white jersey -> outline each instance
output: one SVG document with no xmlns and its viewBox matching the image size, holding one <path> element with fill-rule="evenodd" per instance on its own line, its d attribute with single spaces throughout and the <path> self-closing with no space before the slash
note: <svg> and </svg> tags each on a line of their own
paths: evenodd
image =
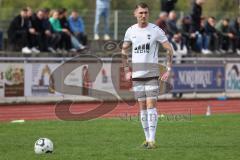
<svg viewBox="0 0 240 160">
<path fill-rule="evenodd" d="M 158 57 L 159 44 L 168 41 L 168 40 L 163 30 L 161 29 L 157 26 L 151 23 L 148 23 L 147 27 L 143 28 L 141 28 L 136 24 L 128 28 L 125 35 L 124 40 L 124 41 L 133 43 L 132 44 L 132 61 L 133 67 L 132 78 L 154 77 L 155 77 L 159 76 L 159 72 Z"/>
</svg>

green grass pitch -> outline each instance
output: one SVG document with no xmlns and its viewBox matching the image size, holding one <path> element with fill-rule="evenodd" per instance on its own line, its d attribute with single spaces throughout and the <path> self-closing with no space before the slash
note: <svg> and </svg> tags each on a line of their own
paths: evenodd
<svg viewBox="0 0 240 160">
<path fill-rule="evenodd" d="M 200 116 L 193 116 L 191 120 L 179 121 L 169 120 L 171 121 L 163 120 L 159 121 L 156 135 L 159 148 L 152 150 L 146 150 L 139 147 L 144 139 L 143 132 L 140 123 L 137 119 L 130 120 L 112 119 L 100 119 L 88 121 L 77 121 L 73 122 L 59 121 L 28 121 L 22 124 L 0 123 L 0 160 L 50 160 L 102 160 L 148 160 L 223 160 L 235 160 L 240 159 L 240 115 L 215 115 L 210 117 Z M 34 142 L 41 137 L 46 137 L 51 139 L 54 143 L 54 153 L 43 155 L 36 155 L 33 150 Z"/>
</svg>

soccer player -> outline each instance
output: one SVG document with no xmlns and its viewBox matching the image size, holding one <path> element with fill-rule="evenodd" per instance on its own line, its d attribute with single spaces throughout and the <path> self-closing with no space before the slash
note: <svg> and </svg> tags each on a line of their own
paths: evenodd
<svg viewBox="0 0 240 160">
<path fill-rule="evenodd" d="M 149 16 L 149 9 L 147 3 L 138 3 L 135 8 L 134 15 L 137 19 L 137 23 L 128 28 L 125 34 L 124 41 L 122 48 L 122 57 L 125 74 L 126 79 L 130 79 L 132 76 L 134 94 L 139 104 L 140 110 L 141 122 L 145 135 L 146 140 L 144 141 L 142 145 L 144 148 L 151 149 L 156 148 L 155 137 L 156 129 L 157 125 L 158 117 L 156 106 L 157 102 L 157 98 L 159 94 L 159 78 L 160 74 L 158 60 L 158 50 L 160 43 L 167 52 L 167 70 L 160 79 L 163 81 L 167 80 L 170 74 L 172 64 L 172 60 L 173 50 L 171 44 L 169 43 L 164 31 L 157 26 L 153 24 L 148 22 Z M 132 72 L 129 68 L 128 57 L 128 50 L 132 45 Z"/>
</svg>

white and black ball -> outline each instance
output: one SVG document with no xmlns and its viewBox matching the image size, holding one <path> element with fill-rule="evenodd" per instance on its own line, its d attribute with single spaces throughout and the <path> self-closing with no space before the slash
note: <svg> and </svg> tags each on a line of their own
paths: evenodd
<svg viewBox="0 0 240 160">
<path fill-rule="evenodd" d="M 38 154 L 52 153 L 53 151 L 53 143 L 50 139 L 46 138 L 40 138 L 35 142 L 34 149 L 35 153 Z"/>
</svg>

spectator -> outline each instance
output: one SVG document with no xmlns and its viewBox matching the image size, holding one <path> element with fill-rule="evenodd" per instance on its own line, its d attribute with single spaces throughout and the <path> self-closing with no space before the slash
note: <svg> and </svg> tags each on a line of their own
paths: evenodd
<svg viewBox="0 0 240 160">
<path fill-rule="evenodd" d="M 74 47 L 70 49 L 70 51 L 75 52 L 77 52 L 79 50 L 85 49 L 85 46 L 82 45 L 73 34 L 71 31 L 70 25 L 67 19 L 67 10 L 64 8 L 63 8 L 59 10 L 60 15 L 59 17 L 61 25 L 63 29 L 67 29 L 70 33 L 71 46 Z"/>
<path fill-rule="evenodd" d="M 201 17 L 200 26 L 200 28 L 196 32 L 193 27 L 192 25 L 191 28 L 191 35 L 190 33 L 191 40 L 195 40 L 193 41 L 192 42 L 191 47 L 193 51 L 200 52 L 204 54 L 211 54 L 210 51 L 207 51 L 207 53 L 205 53 L 205 47 L 206 43 L 204 42 L 206 42 L 205 38 L 206 40 L 205 30 L 204 26 L 206 22 L 205 17 Z"/>
<path fill-rule="evenodd" d="M 238 55 L 240 55 L 240 16 L 236 18 L 230 25 L 230 32 L 234 34 L 236 38 L 235 39 L 234 48 L 234 52 L 237 52 Z"/>
<path fill-rule="evenodd" d="M 36 15 L 34 14 L 33 13 L 31 8 L 29 7 L 27 7 L 28 12 L 27 13 L 29 21 L 29 35 L 28 35 L 30 46 L 31 44 L 32 52 L 36 53 L 40 53 L 40 49 L 39 51 L 41 39 L 40 33 L 36 30 L 40 28 L 41 27 L 37 25 L 33 26 L 33 15 L 35 15 L 36 18 Z"/>
<path fill-rule="evenodd" d="M 161 0 L 161 11 L 167 12 L 168 13 L 173 10 L 175 9 L 175 5 L 177 2 L 177 0 Z"/>
<path fill-rule="evenodd" d="M 60 34 L 54 33 L 53 29 L 49 21 L 49 15 L 50 9 L 46 8 L 44 9 L 42 9 L 41 12 L 43 12 L 43 20 L 42 24 L 43 28 L 44 31 L 43 36 L 44 41 L 42 42 L 43 44 L 43 51 L 49 51 L 53 53 L 56 53 L 56 49 L 59 47 L 59 43 L 61 39 L 61 38 Z"/>
<path fill-rule="evenodd" d="M 173 37 L 171 43 L 173 47 L 174 51 L 174 55 L 175 59 L 174 63 L 177 64 L 178 64 L 182 63 L 182 59 L 186 54 L 187 56 L 187 47 L 181 37 L 181 34 L 179 33 L 175 33 Z M 184 93 L 172 93 L 172 95 L 174 98 L 178 98 L 176 97 L 181 98 L 183 94 Z"/>
<path fill-rule="evenodd" d="M 29 26 L 30 24 L 27 13 L 28 12 L 27 8 L 23 8 L 20 12 L 20 15 L 16 16 L 11 22 L 7 32 L 8 32 L 8 36 L 10 45 L 20 44 L 21 49 L 22 53 L 28 54 L 32 53 L 31 46 L 28 38 L 29 32 Z M 14 49 L 16 49 L 15 47 Z"/>
<path fill-rule="evenodd" d="M 187 55 L 187 47 L 184 43 L 184 41 L 183 41 L 180 33 L 178 33 L 173 36 L 175 37 L 173 37 L 171 42 L 174 50 L 174 52 L 175 50 L 174 55 L 177 59 L 177 63 L 181 63 L 178 61 L 181 60 L 182 57 L 186 55 Z"/>
<path fill-rule="evenodd" d="M 42 51 L 49 51 L 53 53 L 56 53 L 56 51 L 55 51 L 57 43 L 59 43 L 60 39 L 60 35 L 54 34 L 52 34 L 51 29 L 52 28 L 45 28 L 46 23 L 45 16 L 44 10 L 40 10 L 36 12 L 38 13 L 32 15 L 31 21 L 32 27 L 35 31 L 37 33 L 37 37 L 41 52 Z M 47 21 L 49 24 L 48 20 Z"/>
<path fill-rule="evenodd" d="M 156 25 L 162 29 L 166 34 L 167 32 L 167 22 L 166 24 L 168 16 L 167 12 L 161 12 L 159 15 L 159 17 L 156 21 Z"/>
<path fill-rule="evenodd" d="M 229 52 L 227 53 L 231 53 L 233 52 L 233 48 L 235 39 L 234 34 L 230 32 L 229 21 L 229 20 L 230 19 L 226 18 L 222 20 L 216 25 L 216 27 L 220 34 L 221 39 L 220 44 L 221 51 L 224 53 Z"/>
<path fill-rule="evenodd" d="M 193 32 L 197 32 L 200 31 L 201 25 L 201 20 L 202 10 L 202 6 L 205 1 L 206 0 L 194 0 L 194 2 L 192 6 L 191 14 L 192 24 L 192 30 Z"/>
<path fill-rule="evenodd" d="M 110 0 L 96 0 L 96 12 L 95 16 L 94 33 L 94 40 L 98 40 L 100 39 L 99 34 L 99 27 L 100 19 L 103 15 L 104 21 L 104 40 L 110 40 L 109 31 L 109 20 L 110 4 Z"/>
<path fill-rule="evenodd" d="M 32 14 L 32 10 L 30 8 L 28 11 L 28 14 L 30 22 L 30 27 L 29 31 L 30 33 L 29 37 L 31 42 L 34 46 L 39 46 L 39 49 L 42 50 L 43 46 L 42 44 L 43 38 L 42 36 L 44 31 L 43 26 L 43 20 L 44 16 L 43 18 L 44 13 L 42 11 L 38 11 L 36 14 Z"/>
<path fill-rule="evenodd" d="M 194 39 L 195 38 L 191 37 L 191 17 L 189 16 L 185 16 L 181 21 L 180 30 L 182 37 L 183 40 L 185 45 L 186 45 L 188 51 L 192 49 L 191 44 L 193 43 Z"/>
<path fill-rule="evenodd" d="M 170 41 L 171 39 L 174 35 L 179 33 L 179 30 L 177 26 L 177 16 L 175 11 L 171 11 L 168 16 L 167 25 L 167 34 L 169 35 Z"/>
<path fill-rule="evenodd" d="M 206 38 L 207 36 L 206 40 L 206 44 L 207 43 L 205 48 L 208 50 L 216 52 L 217 54 L 221 53 L 218 51 L 219 47 L 219 39 L 218 32 L 215 27 L 216 23 L 216 21 L 215 17 L 209 17 L 205 25 L 205 28 Z"/>
<path fill-rule="evenodd" d="M 61 27 L 69 32 L 70 40 L 70 47 L 69 51 L 72 50 L 70 51 L 76 52 L 76 49 L 72 49 L 73 44 L 72 39 L 72 35 L 69 24 L 67 18 L 67 10 L 66 8 L 62 8 L 58 10 L 59 12 L 59 19 Z"/>
<path fill-rule="evenodd" d="M 71 32 L 69 23 L 67 19 L 67 9 L 66 8 L 63 8 L 59 9 L 59 20 L 62 28 L 66 29 Z"/>
<path fill-rule="evenodd" d="M 33 12 L 31 7 L 27 7 L 27 14 L 30 20 L 31 20 L 33 13 Z"/>
<path fill-rule="evenodd" d="M 77 37 L 78 40 L 81 44 L 86 45 L 87 45 L 87 37 L 85 33 L 85 28 L 84 23 L 82 19 L 79 15 L 77 11 L 78 10 L 73 10 L 70 17 L 68 19 L 70 29 L 74 36 Z"/>
<path fill-rule="evenodd" d="M 70 51 L 71 45 L 71 34 L 69 30 L 65 28 L 62 28 L 61 23 L 60 25 L 59 15 L 59 11 L 55 11 L 57 10 L 53 11 L 52 16 L 49 20 L 54 31 L 56 33 L 61 35 L 60 45 L 60 49 L 62 49 L 61 51 L 59 50 L 58 52 L 61 52 L 66 53 L 69 49 Z"/>
<path fill-rule="evenodd" d="M 205 17 L 201 17 L 200 27 L 199 31 L 196 32 L 192 34 L 194 36 L 195 35 L 196 39 L 196 43 L 195 44 L 197 53 L 198 52 L 200 52 L 205 55 L 211 54 L 213 53 L 209 50 L 208 49 L 208 42 L 205 29 L 206 19 Z"/>
</svg>

